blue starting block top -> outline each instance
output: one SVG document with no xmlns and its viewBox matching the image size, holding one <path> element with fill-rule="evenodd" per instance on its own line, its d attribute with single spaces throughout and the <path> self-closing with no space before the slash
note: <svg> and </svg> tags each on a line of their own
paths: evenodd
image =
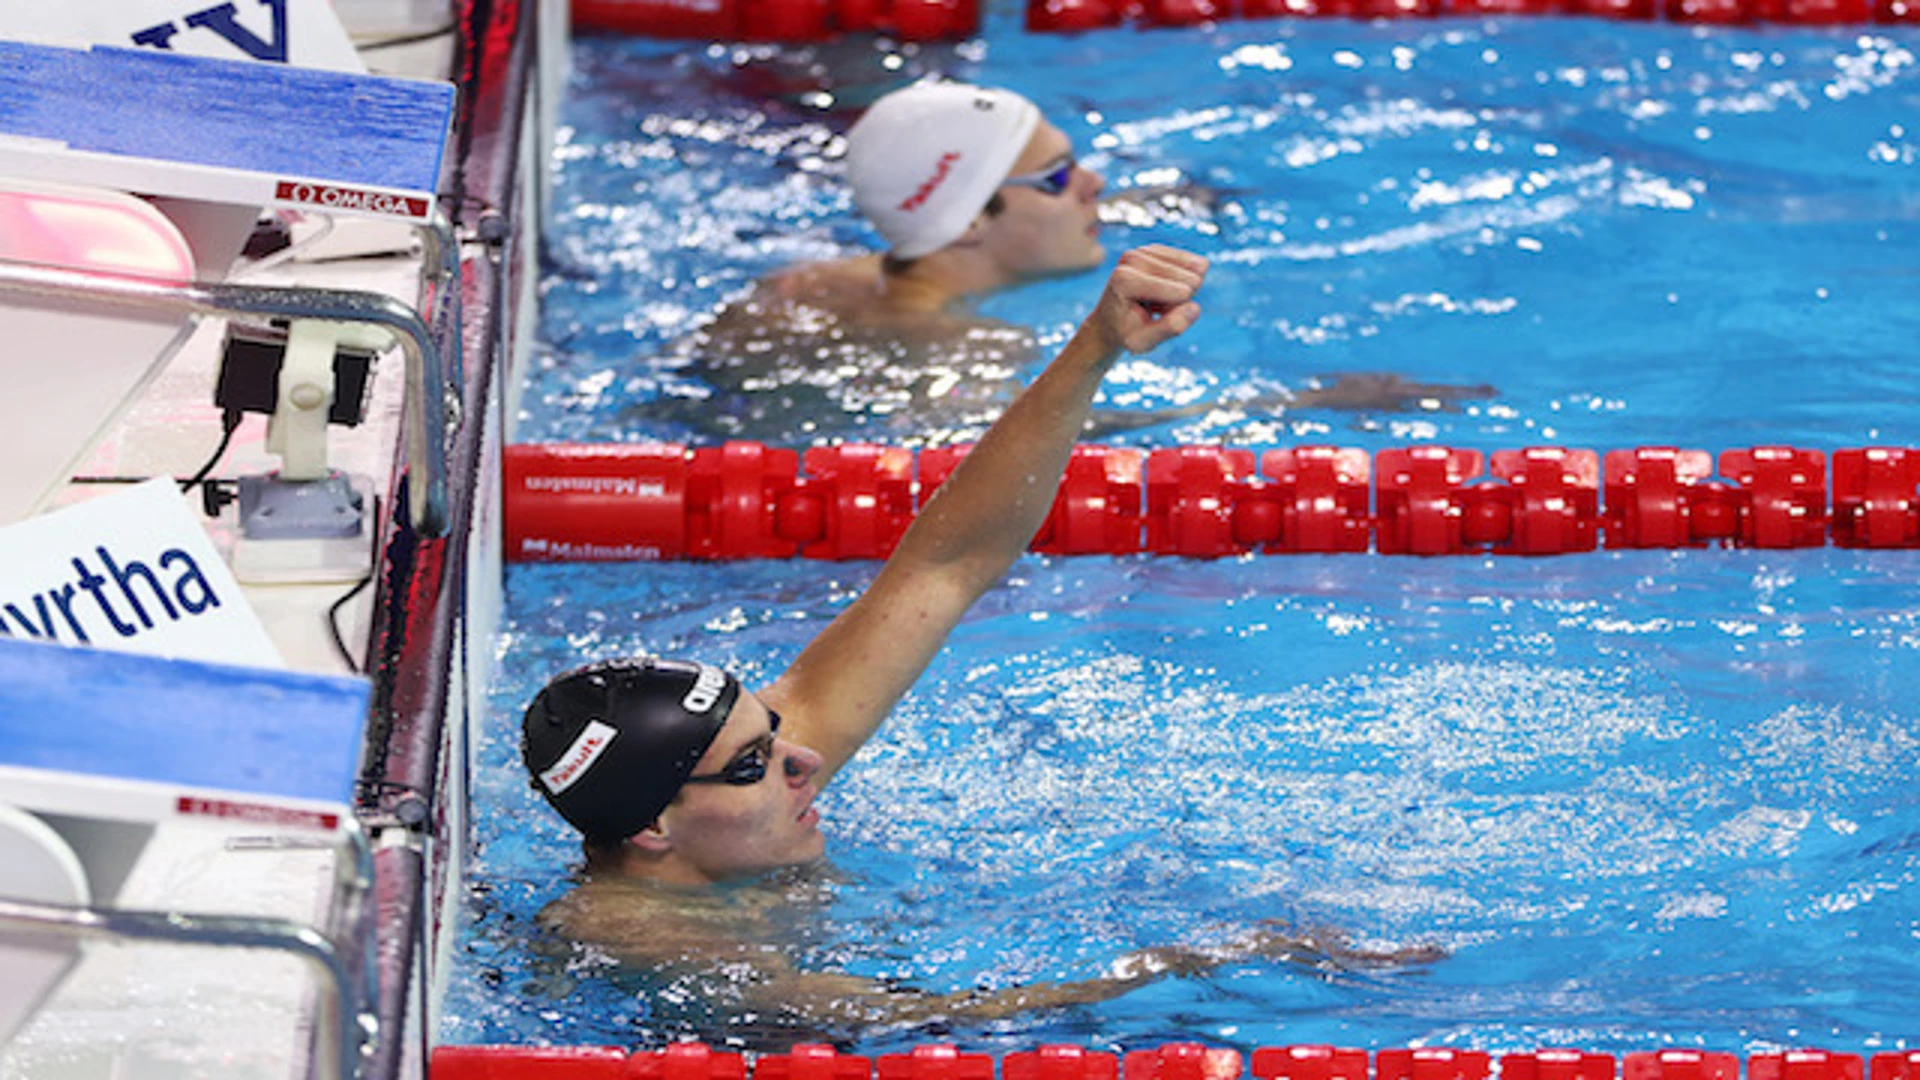
<svg viewBox="0 0 1920 1080">
<path fill-rule="evenodd" d="M 436 189 L 456 94 L 450 84 L 106 46 L 78 49 L 0 40 L 0 175 L 110 186 L 150 194 L 315 206 L 355 212 L 424 217 L 373 198 L 377 193 L 409 194 L 428 202 Z M 256 182 L 238 187 L 223 174 L 245 174 Z"/>
<path fill-rule="evenodd" d="M 371 689 L 366 680 L 181 660 L 0 638 L 0 764 L 199 788 L 351 804 Z"/>
</svg>

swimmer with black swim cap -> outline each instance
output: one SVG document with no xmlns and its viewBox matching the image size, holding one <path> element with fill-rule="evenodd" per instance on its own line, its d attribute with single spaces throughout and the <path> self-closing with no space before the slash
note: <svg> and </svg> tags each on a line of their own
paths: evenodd
<svg viewBox="0 0 1920 1080">
<path fill-rule="evenodd" d="M 820 767 L 819 755 L 777 738 L 781 718 L 746 692 L 735 677 L 705 664 L 648 658 L 595 663 L 553 678 L 529 706 L 523 722 L 522 756 L 537 790 L 582 836 L 593 869 L 627 869 L 670 882 L 703 883 L 812 860 L 822 847 L 809 777 Z M 700 841 L 718 829 L 753 831 L 758 839 L 714 852 Z M 689 787 L 728 788 L 695 801 L 681 797 Z M 798 800 L 799 810 L 782 829 L 780 818 Z"/>
<path fill-rule="evenodd" d="M 1206 259 L 1169 248 L 1149 246 L 1123 255 L 1093 311 L 1055 359 L 1013 402 L 930 499 L 865 592 L 836 617 L 771 685 L 752 693 L 715 668 L 657 659 L 595 664 L 557 677 L 534 701 L 525 717 L 524 758 L 537 786 L 558 811 L 586 835 L 589 878 L 642 877 L 666 884 L 708 884 L 817 860 L 826 847 L 813 802 L 819 791 L 865 744 L 938 652 L 973 603 L 1000 580 L 1042 525 L 1102 379 L 1122 353 L 1143 353 L 1186 330 L 1200 314 L 1193 298 L 1206 273 Z"/>
<path fill-rule="evenodd" d="M 666 808 L 718 733 L 739 694 L 739 682 L 716 668 L 668 661 L 610 661 L 581 668 L 552 680 L 528 709 L 523 728 L 523 756 L 538 791 L 592 843 L 616 842 L 648 826 Z"/>
</svg>

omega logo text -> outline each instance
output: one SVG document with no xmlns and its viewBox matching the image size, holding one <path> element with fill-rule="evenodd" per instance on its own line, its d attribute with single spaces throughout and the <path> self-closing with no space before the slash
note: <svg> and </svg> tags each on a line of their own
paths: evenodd
<svg viewBox="0 0 1920 1080">
<path fill-rule="evenodd" d="M 427 200 L 423 198 L 310 182 L 281 180 L 276 183 L 275 198 L 281 201 L 319 206 L 334 209 L 412 218 L 426 218 L 428 211 Z"/>
</svg>

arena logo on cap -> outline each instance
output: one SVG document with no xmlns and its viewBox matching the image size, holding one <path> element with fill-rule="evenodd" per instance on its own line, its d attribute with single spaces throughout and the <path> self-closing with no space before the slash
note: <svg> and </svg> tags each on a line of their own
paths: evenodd
<svg viewBox="0 0 1920 1080">
<path fill-rule="evenodd" d="M 899 205 L 898 210 L 911 212 L 920 208 L 949 176 L 953 165 L 961 156 L 960 151 L 947 151 L 937 160 L 933 174 L 912 194 Z"/>
<path fill-rule="evenodd" d="M 558 795 L 577 782 L 607 749 L 618 732 L 611 726 L 597 720 L 589 723 L 583 732 L 573 742 L 554 765 L 540 774 L 539 779 L 549 793 Z"/>
<path fill-rule="evenodd" d="M 714 707 L 727 683 L 726 675 L 718 669 L 703 664 L 693 686 L 682 699 L 682 708 L 690 712 L 704 713 Z"/>
</svg>

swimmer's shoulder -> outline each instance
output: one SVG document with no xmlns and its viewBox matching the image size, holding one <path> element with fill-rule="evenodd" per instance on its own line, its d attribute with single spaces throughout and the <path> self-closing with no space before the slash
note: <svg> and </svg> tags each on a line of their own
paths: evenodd
<svg viewBox="0 0 1920 1080">
<path fill-rule="evenodd" d="M 794 265 L 761 278 L 748 293 L 725 303 L 702 332 L 707 338 L 722 340 L 743 335 L 753 337 L 796 327 L 816 328 L 824 322 L 860 322 L 862 314 L 884 307 L 887 301 L 877 255 Z"/>
<path fill-rule="evenodd" d="M 744 903 L 735 890 L 669 888 L 638 879 L 609 876 L 587 878 L 542 909 L 537 918 L 542 928 L 574 942 L 593 945 L 629 962 L 682 962 L 715 955 L 728 955 L 766 935 L 767 908 L 755 898 Z"/>
<path fill-rule="evenodd" d="M 700 334 L 700 348 L 710 357 L 753 356 L 764 362 L 775 356 L 805 364 L 817 357 L 822 336 L 881 363 L 912 368 L 936 363 L 1005 362 L 1017 366 L 1030 360 L 1035 350 L 1031 329 L 984 316 L 964 302 L 929 307 L 909 292 L 889 285 L 877 254 L 792 266 L 763 278 L 748 295 L 727 304 Z"/>
<path fill-rule="evenodd" d="M 757 294 L 767 299 L 810 304 L 837 309 L 850 309 L 884 300 L 886 290 L 879 254 L 869 254 L 840 259 L 800 264 L 780 270 L 762 279 Z"/>
</svg>

